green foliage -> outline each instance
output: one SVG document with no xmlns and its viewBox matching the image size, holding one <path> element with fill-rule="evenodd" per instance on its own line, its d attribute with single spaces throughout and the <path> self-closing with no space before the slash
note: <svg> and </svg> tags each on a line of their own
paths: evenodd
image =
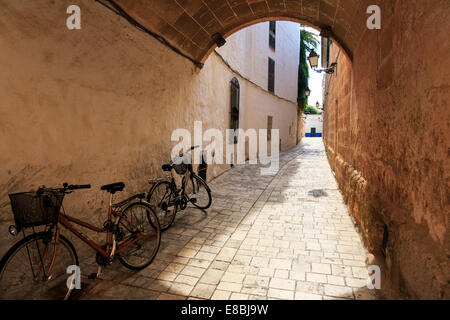
<svg viewBox="0 0 450 320">
<path fill-rule="evenodd" d="M 305 105 L 307 106 L 304 109 L 304 113 L 307 114 L 313 114 L 318 115 L 322 113 L 314 107 L 309 105 Z"/>
<path fill-rule="evenodd" d="M 308 62 L 307 58 L 311 49 L 316 49 L 318 44 L 314 34 L 303 29 L 301 29 L 300 36 L 300 59 L 298 81 L 298 91 L 299 105 L 304 111 L 307 106 L 307 101 L 308 99 L 305 94 L 305 91 L 308 86 L 309 75 L 309 71 Z"/>
</svg>

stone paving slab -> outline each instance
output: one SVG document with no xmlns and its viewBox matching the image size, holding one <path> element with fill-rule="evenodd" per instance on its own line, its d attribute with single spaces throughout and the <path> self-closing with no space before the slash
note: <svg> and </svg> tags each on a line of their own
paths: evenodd
<svg viewBox="0 0 450 320">
<path fill-rule="evenodd" d="M 236 300 L 249 299 L 295 299 L 299 300 L 344 299 L 377 299 L 375 292 L 366 288 L 367 273 L 365 266 L 366 251 L 353 224 L 327 160 L 322 140 L 317 138 L 305 138 L 298 147 L 280 154 L 280 170 L 276 176 L 260 176 L 260 165 L 239 165 L 210 182 L 214 200 L 211 208 L 205 211 L 189 208 L 179 213 L 172 227 L 162 234 L 161 248 L 153 263 L 147 268 L 139 272 L 128 271 L 117 262 L 105 269 L 102 279 L 95 280 L 81 295 L 82 299 L 228 299 Z M 96 267 L 92 262 L 82 264 L 82 270 Z"/>
</svg>

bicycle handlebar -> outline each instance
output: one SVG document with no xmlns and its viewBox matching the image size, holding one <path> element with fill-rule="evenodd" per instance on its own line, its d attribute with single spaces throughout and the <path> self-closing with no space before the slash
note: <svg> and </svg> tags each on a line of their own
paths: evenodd
<svg viewBox="0 0 450 320">
<path fill-rule="evenodd" d="M 201 147 L 197 145 L 196 146 L 192 146 L 186 151 L 187 152 L 181 153 L 177 156 L 182 157 L 183 157 L 189 153 L 193 150 L 198 148 Z"/>
<path fill-rule="evenodd" d="M 197 146 L 191 146 L 186 152 L 179 156 L 183 156 L 191 151 L 200 147 L 201 146 L 195 145 Z"/>
<path fill-rule="evenodd" d="M 52 191 L 56 191 L 66 193 L 70 193 L 70 191 L 69 190 L 86 189 L 92 188 L 90 184 L 80 185 L 70 185 L 67 183 L 63 183 L 63 188 L 48 188 L 44 186 L 39 187 L 39 188 L 37 191 L 38 195 L 40 193 Z"/>
<path fill-rule="evenodd" d="M 83 185 L 67 185 L 67 187 L 66 188 L 70 190 L 86 189 L 90 189 L 91 187 L 91 185 L 90 184 L 87 184 Z"/>
</svg>

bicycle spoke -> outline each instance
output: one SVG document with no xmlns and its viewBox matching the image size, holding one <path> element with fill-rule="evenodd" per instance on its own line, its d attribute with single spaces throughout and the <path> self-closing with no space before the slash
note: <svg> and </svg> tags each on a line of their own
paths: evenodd
<svg viewBox="0 0 450 320">
<path fill-rule="evenodd" d="M 188 182 L 187 187 L 187 191 L 190 202 L 195 206 L 201 209 L 207 209 L 211 204 L 211 195 L 209 190 L 205 182 L 198 177 L 194 175 Z"/>
<path fill-rule="evenodd" d="M 69 265 L 73 265 L 77 264 L 74 254 L 64 241 L 59 241 L 57 253 L 49 279 L 46 276 L 53 258 L 54 241 L 46 243 L 41 236 L 35 239 L 32 238 L 17 248 L 10 255 L 4 266 L 0 272 L 0 299 L 62 299 L 66 295 L 68 290 L 65 282 L 67 278 L 66 269 Z M 41 255 L 46 247 L 49 253 L 48 255 Z M 32 270 L 37 270 L 41 271 L 33 274 Z"/>
<path fill-rule="evenodd" d="M 162 181 L 164 182 L 160 182 L 153 187 L 149 195 L 149 203 L 154 206 L 155 212 L 159 220 L 160 225 L 162 230 L 166 230 L 172 223 L 175 217 L 177 209 L 177 205 L 174 201 L 175 196 L 172 190 L 170 183 L 166 181 Z"/>
<path fill-rule="evenodd" d="M 127 220 L 129 221 L 132 226 L 132 231 L 125 235 L 125 240 L 121 245 L 125 248 L 120 253 L 120 259 L 125 265 L 134 268 L 140 268 L 149 264 L 153 259 L 159 247 L 160 235 L 160 229 L 152 227 L 150 223 L 152 219 L 149 216 L 149 207 L 136 202 L 124 210 L 123 214 L 125 218 L 119 222 L 119 226 L 125 224 Z M 158 221 L 153 221 L 154 225 L 159 226 Z M 129 244 L 130 241 L 134 243 Z"/>
</svg>

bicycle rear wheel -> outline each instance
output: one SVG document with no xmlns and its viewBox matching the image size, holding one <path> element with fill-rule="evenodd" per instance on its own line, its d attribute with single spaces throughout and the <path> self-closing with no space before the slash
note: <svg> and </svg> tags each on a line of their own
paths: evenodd
<svg viewBox="0 0 450 320">
<path fill-rule="evenodd" d="M 119 261 L 126 267 L 133 270 L 139 270 L 148 266 L 154 259 L 160 247 L 161 232 L 159 222 L 155 213 L 149 204 L 141 202 L 135 202 L 126 207 L 122 212 L 122 216 L 119 221 L 119 226 L 122 232 L 122 239 L 120 239 L 118 247 L 119 253 Z M 140 240 L 136 240 L 139 236 Z"/>
<path fill-rule="evenodd" d="M 176 213 L 178 208 L 178 204 L 174 201 L 175 197 L 170 182 L 166 181 L 159 181 L 152 187 L 148 194 L 147 202 L 151 204 L 154 208 L 160 224 L 161 231 L 167 230 L 172 224 L 175 218 Z"/>
<path fill-rule="evenodd" d="M 52 270 L 48 279 L 45 275 L 48 271 L 51 264 L 55 247 L 55 241 L 51 232 L 41 232 L 27 236 L 13 246 L 5 255 L 0 262 L 0 299 L 5 300 L 61 300 L 69 297 L 72 287 L 68 288 L 67 281 L 70 275 L 66 273 L 69 266 L 78 266 L 78 258 L 75 250 L 72 244 L 64 237 L 60 234 L 55 258 Z"/>
</svg>

